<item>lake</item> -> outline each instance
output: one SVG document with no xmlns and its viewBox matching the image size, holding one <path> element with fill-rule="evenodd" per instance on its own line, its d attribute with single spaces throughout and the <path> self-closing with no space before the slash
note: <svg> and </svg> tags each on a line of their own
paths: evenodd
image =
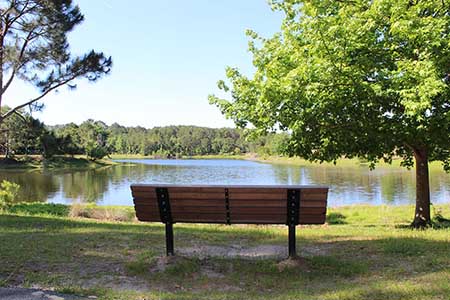
<svg viewBox="0 0 450 300">
<path fill-rule="evenodd" d="M 365 203 L 374 205 L 383 204 L 395 205 L 404 204 L 411 204 L 415 202 L 415 173 L 404 168 L 388 167 L 378 168 L 370 172 L 367 166 L 341 166 L 323 165 L 297 166 L 262 163 L 243 160 L 143 160 L 119 160 L 123 162 L 130 162 L 135 165 L 118 165 L 92 170 L 62 170 L 26 171 L 20 170 L 2 171 L 0 178 L 18 183 L 21 187 L 18 199 L 29 202 L 47 202 L 60 203 L 87 202 L 102 205 L 133 205 L 129 185 L 136 183 L 211 184 L 279 184 L 326 185 L 330 187 L 329 196 L 329 206 L 338 206 Z M 450 203 L 450 175 L 433 168 L 430 172 L 430 189 L 433 203 Z"/>
</svg>

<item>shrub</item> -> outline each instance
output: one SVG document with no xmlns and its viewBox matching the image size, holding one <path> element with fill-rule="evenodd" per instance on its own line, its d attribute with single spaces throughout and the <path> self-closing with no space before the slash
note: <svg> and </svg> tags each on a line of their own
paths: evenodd
<svg viewBox="0 0 450 300">
<path fill-rule="evenodd" d="M 2 209 L 6 207 L 11 204 L 14 201 L 17 196 L 20 187 L 18 184 L 4 180 L 0 183 L 0 209 Z"/>
</svg>

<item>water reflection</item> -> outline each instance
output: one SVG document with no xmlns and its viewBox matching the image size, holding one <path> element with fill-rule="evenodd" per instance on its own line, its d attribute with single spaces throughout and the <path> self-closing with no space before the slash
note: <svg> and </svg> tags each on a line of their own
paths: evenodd
<svg viewBox="0 0 450 300">
<path fill-rule="evenodd" d="M 114 205 L 131 205 L 132 201 L 129 186 L 133 183 L 166 183 L 189 184 L 318 184 L 330 186 L 329 202 L 331 206 L 346 205 L 357 203 L 386 204 L 401 204 L 414 203 L 415 195 L 415 181 L 414 172 L 401 168 L 380 168 L 370 172 L 366 166 L 341 167 L 322 165 L 303 167 L 284 165 L 272 165 L 248 161 L 228 160 L 132 160 L 136 165 L 120 165 L 94 170 L 81 171 L 77 170 L 53 171 L 5 171 L 0 174 L 0 180 L 6 179 L 18 183 L 21 187 L 19 198 L 22 201 L 33 202 L 37 201 L 44 202 L 71 203 L 75 201 Z M 450 176 L 442 171 L 432 170 L 431 175 L 430 187 L 433 203 L 445 203 L 450 202 Z"/>
</svg>

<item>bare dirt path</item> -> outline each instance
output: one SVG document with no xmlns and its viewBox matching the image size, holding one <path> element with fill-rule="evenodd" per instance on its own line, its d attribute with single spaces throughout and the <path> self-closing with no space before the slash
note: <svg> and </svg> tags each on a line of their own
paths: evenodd
<svg viewBox="0 0 450 300">
<path fill-rule="evenodd" d="M 0 299 L 5 300 L 78 300 L 97 299 L 93 297 L 86 298 L 70 295 L 61 294 L 54 292 L 35 289 L 15 288 L 0 288 Z"/>
</svg>

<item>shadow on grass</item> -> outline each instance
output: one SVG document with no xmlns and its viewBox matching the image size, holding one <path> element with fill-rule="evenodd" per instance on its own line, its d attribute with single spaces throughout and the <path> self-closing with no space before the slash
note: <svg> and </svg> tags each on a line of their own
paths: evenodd
<svg viewBox="0 0 450 300">
<path fill-rule="evenodd" d="M 449 229 L 450 227 L 450 219 L 444 217 L 439 213 L 435 215 L 435 216 L 433 219 L 433 225 L 432 223 L 433 228 L 438 229 Z"/>
<path fill-rule="evenodd" d="M 242 299 L 242 293 L 257 297 L 289 299 L 303 295 L 307 298 L 325 298 L 333 290 L 339 299 L 355 299 L 374 298 L 381 299 L 389 294 L 398 296 L 391 299 L 409 298 L 416 290 L 412 287 L 397 291 L 394 286 L 389 292 L 381 287 L 400 278 L 405 281 L 426 277 L 449 269 L 450 241 L 408 237 L 355 240 L 328 240 L 323 237 L 301 237 L 298 251 L 303 257 L 299 262 L 288 267 L 280 267 L 280 259 L 266 259 L 220 258 L 181 257 L 162 267 L 158 265 L 165 248 L 164 229 L 163 225 L 145 224 L 108 223 L 52 218 L 8 216 L 0 215 L 0 260 L 2 264 L 0 271 L 0 282 L 6 285 L 41 284 L 59 288 L 74 286 L 119 289 L 132 289 L 137 286 L 145 286 L 150 292 L 160 290 L 167 292 L 161 299 L 180 299 L 192 297 L 192 293 L 208 293 L 211 299 L 218 298 L 221 293 L 228 290 L 231 299 Z M 236 231 L 219 227 L 199 227 L 179 225 L 175 233 L 175 251 L 193 241 L 202 244 L 221 242 L 224 246 L 234 243 L 238 237 L 245 242 L 257 240 L 263 245 L 274 241 L 273 235 L 279 235 L 275 240 L 285 242 L 286 236 L 276 233 L 257 234 L 258 229 L 238 227 Z M 447 271 L 447 277 L 433 279 L 428 288 L 432 294 L 440 293 L 450 288 L 441 281 L 450 277 Z M 359 281 L 363 282 L 364 287 L 354 285 Z M 188 289 L 193 292 L 185 294 Z"/>
<path fill-rule="evenodd" d="M 345 222 L 346 216 L 341 213 L 338 213 L 334 212 L 332 213 L 328 213 L 326 217 L 326 223 L 331 225 L 346 224 L 347 224 L 346 220 Z"/>
</svg>

